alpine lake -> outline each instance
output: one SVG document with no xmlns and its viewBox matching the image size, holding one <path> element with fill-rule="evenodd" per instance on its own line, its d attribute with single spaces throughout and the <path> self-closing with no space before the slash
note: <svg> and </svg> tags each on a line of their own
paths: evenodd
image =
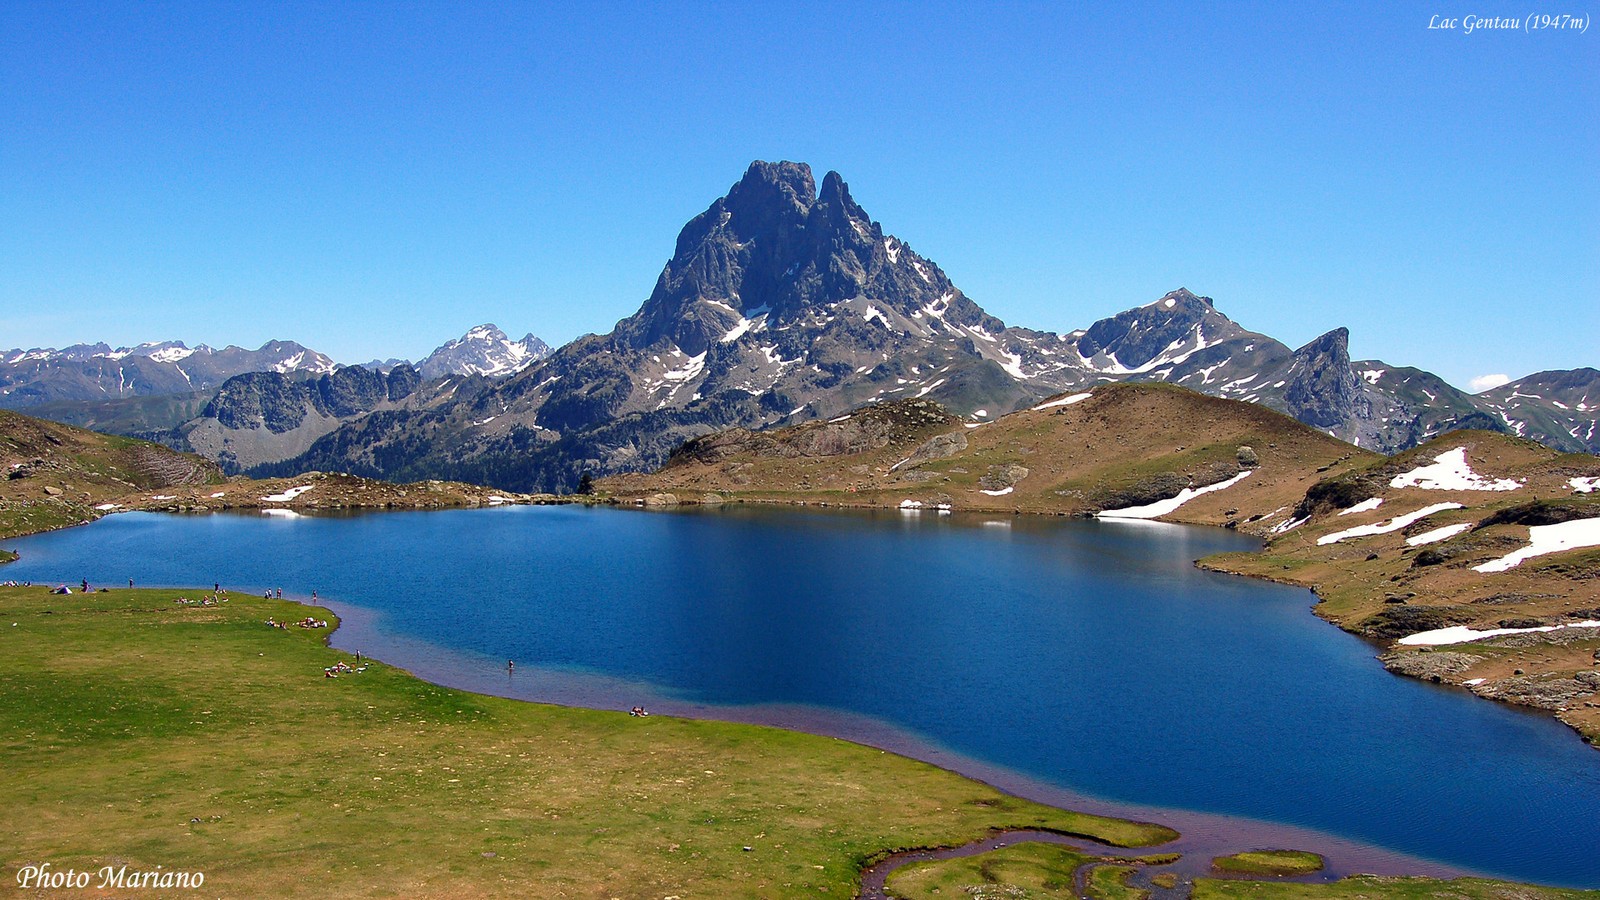
<svg viewBox="0 0 1600 900">
<path fill-rule="evenodd" d="M 938 763 L 1041 801 L 1167 823 L 1186 832 L 1234 828 L 1265 841 L 1299 839 L 1362 861 L 1386 855 L 1460 872 L 1564 886 L 1600 888 L 1600 755 L 1555 719 L 1479 699 L 1460 689 L 1391 675 L 1373 658 L 1380 649 L 1315 618 L 1309 591 L 1199 571 L 1195 558 L 1259 545 L 1230 531 L 1146 523 L 896 512 L 856 513 L 738 506 L 688 512 L 643 512 L 572 505 L 334 516 L 119 514 L 81 528 L 7 541 L 22 557 L 0 570 L 6 580 L 111 586 L 200 585 L 318 600 L 342 617 L 333 646 L 380 658 L 438 683 L 530 700 L 774 724 L 854 739 Z"/>
</svg>

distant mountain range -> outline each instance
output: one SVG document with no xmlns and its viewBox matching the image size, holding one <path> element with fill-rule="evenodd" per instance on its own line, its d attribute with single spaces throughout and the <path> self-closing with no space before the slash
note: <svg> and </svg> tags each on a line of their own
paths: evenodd
<svg viewBox="0 0 1600 900">
<path fill-rule="evenodd" d="M 232 346 L 220 351 L 201 345 L 192 349 L 180 342 L 170 341 L 114 350 L 104 343 L 56 349 L 11 350 L 0 354 L 0 408 L 23 409 L 47 419 L 119 434 L 157 436 L 191 420 L 212 416 L 208 409 L 219 392 L 238 398 L 269 384 L 268 394 L 294 393 L 291 385 L 322 382 L 304 395 L 310 409 L 326 414 L 334 406 L 347 418 L 369 407 L 352 408 L 348 398 L 370 394 L 370 386 L 356 387 L 357 377 L 322 354 L 293 342 L 271 341 L 253 352 Z M 386 374 L 405 367 L 397 385 L 454 375 L 503 376 L 513 374 L 549 354 L 550 348 L 532 333 L 514 342 L 493 324 L 484 324 L 437 348 L 415 367 L 403 359 L 378 360 L 358 367 Z M 233 378 L 245 379 L 231 390 L 224 390 Z M 223 411 L 223 418 L 238 419 L 234 414 Z"/>
<path fill-rule="evenodd" d="M 10 350 L 0 354 L 0 407 L 19 409 L 60 401 L 90 401 L 187 393 L 214 389 L 233 376 L 249 372 L 271 371 L 288 374 L 314 375 L 334 371 L 335 363 L 324 355 L 293 342 L 271 341 L 254 351 L 231 345 L 219 351 L 202 344 L 192 349 L 175 340 L 114 350 L 104 343 L 75 345 L 62 349 Z"/>
<path fill-rule="evenodd" d="M 688 438 L 732 427 L 754 429 L 834 416 L 889 399 L 926 398 L 971 421 L 984 421 L 1055 394 L 1115 381 L 1165 381 L 1217 396 L 1259 403 L 1363 448 L 1387 453 L 1411 447 L 1446 431 L 1474 426 L 1514 433 L 1565 451 L 1600 451 L 1600 371 L 1591 368 L 1540 374 L 1473 396 L 1420 369 L 1349 359 L 1347 329 L 1336 328 L 1296 350 L 1244 328 L 1217 311 L 1212 300 L 1181 289 L 1064 335 L 1008 326 L 966 297 L 941 269 L 867 216 L 838 174 L 829 172 L 819 187 L 805 164 L 755 162 L 729 192 L 688 223 L 647 301 L 606 335 L 587 335 L 553 352 L 532 335 L 515 342 L 488 324 L 444 345 L 415 367 L 398 360 L 366 364 L 372 379 L 339 370 L 247 376 L 234 390 L 225 384 L 201 413 L 160 439 L 261 475 L 320 469 L 395 480 L 455 479 L 526 491 L 574 489 L 582 475 L 651 470 Z"/>
</svg>

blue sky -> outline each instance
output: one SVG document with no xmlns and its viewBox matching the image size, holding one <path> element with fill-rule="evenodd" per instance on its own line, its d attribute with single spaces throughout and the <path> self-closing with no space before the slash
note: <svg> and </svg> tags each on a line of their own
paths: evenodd
<svg viewBox="0 0 1600 900">
<path fill-rule="evenodd" d="M 558 343 L 609 328 L 646 299 L 683 223 L 727 190 L 752 159 L 792 159 L 839 171 L 872 217 L 940 265 L 969 296 L 1008 323 L 1065 332 L 1186 285 L 1243 325 L 1297 346 L 1340 324 L 1351 328 L 1353 355 L 1424 367 L 1463 387 L 1476 376 L 1600 364 L 1600 32 L 1429 30 L 1430 18 L 1528 14 L 1521 6 L 1480 2 L 1338 4 L 1212 3 L 1064 8 L 1057 4 L 495 4 L 81 4 L 10 1 L 0 17 L 0 348 L 170 339 L 253 346 L 272 338 L 300 340 L 345 362 L 422 354 L 482 321 Z M 1592 19 L 1595 2 L 1562 5 Z"/>
</svg>

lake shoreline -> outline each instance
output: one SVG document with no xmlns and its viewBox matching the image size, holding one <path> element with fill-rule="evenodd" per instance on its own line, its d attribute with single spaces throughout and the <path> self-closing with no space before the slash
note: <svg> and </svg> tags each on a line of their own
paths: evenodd
<svg viewBox="0 0 1600 900">
<path fill-rule="evenodd" d="M 1319 852 L 1329 863 L 1315 880 L 1328 881 L 1355 874 L 1423 876 L 1442 879 L 1502 876 L 1408 854 L 1313 829 L 1245 817 L 1103 799 L 1042 781 L 1025 774 L 948 751 L 888 723 L 841 711 L 771 704 L 738 707 L 701 704 L 636 694 L 604 702 L 623 683 L 562 684 L 564 696 L 550 697 L 531 687 L 496 687 L 495 681 L 538 678 L 542 670 L 524 664 L 508 677 L 503 665 L 484 657 L 472 664 L 467 654 L 408 638 L 382 637 L 379 631 L 382 613 L 320 596 L 315 604 L 338 618 L 327 638 L 329 647 L 384 661 L 424 681 L 446 687 L 510 699 L 569 708 L 625 711 L 639 698 L 653 715 L 766 726 L 843 740 L 913 759 L 1019 798 L 1066 810 L 1171 827 L 1181 836 L 1155 848 L 1162 852 L 1182 852 L 1186 859 L 1205 860 L 1203 871 L 1213 856 L 1259 847 L 1291 847 Z M 421 655 L 425 644 L 440 652 L 433 659 Z M 957 847 L 913 848 L 942 851 Z M 293 598 L 311 607 L 310 598 Z"/>
</svg>

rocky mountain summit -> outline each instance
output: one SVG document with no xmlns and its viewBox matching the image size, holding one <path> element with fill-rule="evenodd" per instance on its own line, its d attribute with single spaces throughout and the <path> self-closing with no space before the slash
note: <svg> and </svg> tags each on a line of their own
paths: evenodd
<svg viewBox="0 0 1600 900">
<path fill-rule="evenodd" d="M 530 333 L 520 340 L 514 342 L 494 324 L 484 324 L 470 330 L 460 338 L 447 342 L 417 364 L 416 369 L 424 380 L 451 375 L 480 375 L 491 377 L 514 374 L 548 356 L 553 351 L 546 343 Z"/>
<path fill-rule="evenodd" d="M 686 439 L 731 427 L 755 429 L 841 415 L 864 404 L 924 397 L 969 420 L 982 422 L 1051 395 L 1116 381 L 1164 381 L 1222 397 L 1259 403 L 1368 449 L 1390 453 L 1459 427 L 1490 427 L 1568 443 L 1593 432 L 1594 408 L 1576 397 L 1567 411 L 1587 421 L 1553 420 L 1528 394 L 1500 411 L 1420 370 L 1349 359 L 1348 330 L 1338 327 L 1297 349 L 1241 327 L 1217 310 L 1213 301 L 1183 288 L 1065 335 L 1008 326 L 965 296 L 940 267 L 871 219 L 836 172 L 817 183 L 804 163 L 757 161 L 729 191 L 686 224 L 649 298 L 608 334 L 581 338 L 484 391 L 420 409 L 370 415 L 345 425 L 282 466 L 353 471 L 374 477 L 474 479 L 518 490 L 571 490 L 583 475 L 650 470 Z"/>
</svg>

